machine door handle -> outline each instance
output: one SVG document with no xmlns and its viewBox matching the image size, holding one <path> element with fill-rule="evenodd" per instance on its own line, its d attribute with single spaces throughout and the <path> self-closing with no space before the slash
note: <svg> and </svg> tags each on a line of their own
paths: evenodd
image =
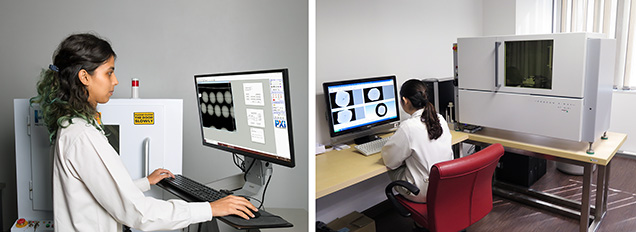
<svg viewBox="0 0 636 232">
<path fill-rule="evenodd" d="M 501 44 L 501 42 L 495 42 L 495 76 L 494 74 L 495 82 L 495 91 L 497 91 L 501 86 L 499 82 L 499 48 Z"/>
<path fill-rule="evenodd" d="M 144 157 L 143 164 L 143 176 L 147 176 L 150 174 L 149 171 L 149 165 L 150 147 L 150 141 L 151 141 L 150 137 L 148 137 L 144 139 L 143 144 L 143 159 Z"/>
</svg>

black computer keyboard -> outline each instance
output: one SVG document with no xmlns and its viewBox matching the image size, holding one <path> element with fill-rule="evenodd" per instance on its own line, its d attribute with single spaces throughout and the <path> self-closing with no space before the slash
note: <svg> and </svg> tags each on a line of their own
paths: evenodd
<svg viewBox="0 0 636 232">
<path fill-rule="evenodd" d="M 178 174 L 173 178 L 166 178 L 156 184 L 163 187 L 169 191 L 176 195 L 187 195 L 186 197 L 193 201 L 205 201 L 210 202 L 218 200 L 224 197 L 228 196 L 228 194 L 215 190 L 200 183 L 184 176 Z"/>
</svg>

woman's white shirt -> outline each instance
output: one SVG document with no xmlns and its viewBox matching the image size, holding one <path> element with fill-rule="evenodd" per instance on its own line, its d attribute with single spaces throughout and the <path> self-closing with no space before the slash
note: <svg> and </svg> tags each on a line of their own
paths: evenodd
<svg viewBox="0 0 636 232">
<path fill-rule="evenodd" d="M 144 196 L 143 192 L 151 188 L 146 178 L 133 181 L 118 155 L 102 133 L 83 119 L 74 118 L 72 124 L 58 130 L 54 151 L 53 180 L 55 231 L 121 231 L 123 224 L 140 230 L 169 230 L 183 228 L 190 224 L 212 220 L 212 214 L 210 206 L 208 202 L 190 203 L 180 200 L 170 200 L 166 201 Z"/>
<path fill-rule="evenodd" d="M 420 193 L 416 196 L 412 195 L 404 195 L 408 199 L 419 202 L 426 202 L 426 196 L 428 188 L 428 181 L 430 170 L 434 164 L 453 159 L 453 153 L 451 145 L 452 139 L 447 123 L 441 115 L 437 115 L 440 121 L 443 131 L 441 136 L 435 140 L 430 140 L 428 134 L 427 128 L 420 118 L 423 112 L 423 108 L 413 113 L 410 118 L 402 121 L 398 129 L 385 145 L 382 150 L 382 157 L 386 166 L 393 170 L 405 165 L 407 169 L 398 174 L 398 179 L 405 180 L 415 185 L 420 189 Z"/>
</svg>

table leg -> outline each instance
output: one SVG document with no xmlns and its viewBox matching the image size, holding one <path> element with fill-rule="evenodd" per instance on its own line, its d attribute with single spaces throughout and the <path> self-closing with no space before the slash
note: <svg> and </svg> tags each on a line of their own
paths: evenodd
<svg viewBox="0 0 636 232">
<path fill-rule="evenodd" d="M 591 183 L 591 179 L 593 164 L 589 163 L 583 164 L 584 168 L 583 183 L 582 196 L 581 203 L 582 203 L 581 207 L 580 224 L 580 232 L 588 231 L 590 211 L 590 201 Z"/>
<path fill-rule="evenodd" d="M 607 201 L 609 185 L 611 162 L 612 162 L 611 159 L 605 167 L 605 181 L 604 192 L 603 196 L 604 198 L 603 212 L 606 212 L 607 210 Z"/>
<path fill-rule="evenodd" d="M 606 193 L 607 195 L 606 188 L 607 184 L 606 180 L 606 166 L 598 165 L 597 176 L 596 198 L 595 208 L 598 210 L 596 210 L 594 219 L 592 223 L 589 227 L 589 230 L 593 231 L 597 230 L 602 220 L 606 213 L 607 198 Z"/>
</svg>

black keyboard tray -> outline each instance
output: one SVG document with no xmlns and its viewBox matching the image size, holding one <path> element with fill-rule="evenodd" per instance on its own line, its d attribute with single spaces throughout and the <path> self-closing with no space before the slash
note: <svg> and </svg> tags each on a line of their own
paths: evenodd
<svg viewBox="0 0 636 232">
<path fill-rule="evenodd" d="M 221 217 L 217 217 L 218 219 L 231 226 L 237 229 L 247 229 L 270 228 L 280 228 L 293 227 L 293 224 L 285 220 L 281 217 L 270 213 L 264 210 L 258 210 L 261 216 L 257 218 L 253 218 L 249 220 L 246 220 L 238 216 L 233 215 Z M 200 202 L 205 200 L 199 200 L 196 196 L 181 190 L 171 185 L 172 184 L 168 181 L 163 180 L 156 184 L 163 189 L 188 202 Z"/>
</svg>

